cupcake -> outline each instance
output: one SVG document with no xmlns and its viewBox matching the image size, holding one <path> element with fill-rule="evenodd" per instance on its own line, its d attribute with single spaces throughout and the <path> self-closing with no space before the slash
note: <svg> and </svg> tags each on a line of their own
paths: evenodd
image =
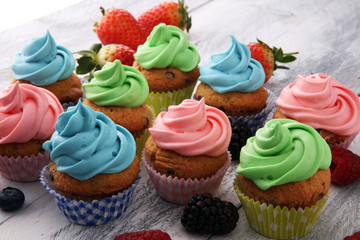
<svg viewBox="0 0 360 240">
<path fill-rule="evenodd" d="M 315 129 L 308 125 L 289 119 L 274 119 L 267 122 L 264 127 L 257 131 L 255 137 L 251 137 L 241 151 L 240 156 L 240 163 L 236 171 L 236 177 L 234 183 L 235 190 L 241 202 L 250 226 L 256 231 L 263 235 L 271 238 L 286 239 L 302 237 L 309 233 L 314 225 L 318 216 L 328 197 L 328 192 L 331 180 L 329 167 L 331 162 L 331 152 L 328 145 Z"/>
<path fill-rule="evenodd" d="M 231 136 L 231 128 L 230 123 L 226 115 L 221 111 L 215 108 L 205 105 L 204 100 L 199 101 L 186 99 L 179 105 L 173 105 L 169 107 L 168 112 L 161 112 L 155 120 L 153 127 L 149 129 L 150 135 L 146 142 L 143 157 L 146 168 L 157 192 L 164 199 L 177 204 L 186 204 L 191 197 L 197 193 L 210 193 L 214 195 L 217 191 L 224 175 L 230 164 L 231 157 L 227 151 Z"/>
<path fill-rule="evenodd" d="M 153 106 L 156 114 L 162 111 L 167 111 L 168 106 L 180 104 L 185 98 L 190 98 L 196 83 L 199 76 L 199 70 L 197 66 L 200 61 L 200 56 L 193 44 L 189 42 L 185 33 L 180 28 L 162 23 L 154 27 L 146 42 L 138 47 L 137 51 L 134 55 L 134 60 L 133 67 L 137 69 L 144 75 L 148 82 L 150 91 L 149 97 L 146 101 L 148 105 Z"/>
<path fill-rule="evenodd" d="M 86 96 L 85 100 L 82 102 L 96 111 L 104 113 L 118 125 L 125 127 L 133 136 L 137 140 L 138 157 L 141 157 L 141 152 L 144 146 L 144 142 L 148 136 L 147 130 L 151 123 L 154 115 L 145 102 L 149 93 L 149 88 L 146 80 L 142 74 L 132 67 L 120 64 L 122 63 L 118 60 L 106 63 L 101 70 L 96 71 L 93 78 L 90 83 L 84 83 L 83 86 Z"/>
<path fill-rule="evenodd" d="M 276 101 L 278 107 L 275 111 L 273 118 L 290 118 L 311 126 L 319 131 L 320 135 L 327 141 L 329 145 L 348 148 L 351 143 L 356 136 L 360 129 L 360 101 L 358 97 L 352 90 L 341 84 L 329 75 L 319 73 L 306 77 L 299 75 L 295 83 L 290 84 L 281 91 L 280 95 Z"/>
<path fill-rule="evenodd" d="M 34 181 L 38 180 L 41 169 L 50 162 L 49 156 L 42 147 L 43 143 L 48 140 L 55 129 L 55 124 L 59 115 L 64 111 L 58 99 L 52 93 L 45 89 L 28 84 L 21 84 L 17 83 L 8 86 L 2 92 L 0 96 L 0 171 L 2 176 L 10 180 L 17 181 Z"/>
<path fill-rule="evenodd" d="M 65 108 L 70 105 L 74 105 L 82 97 L 83 93 L 81 87 L 81 81 L 73 72 L 75 68 L 75 60 L 71 52 L 62 46 L 57 45 L 50 33 L 47 31 L 45 36 L 33 39 L 24 46 L 22 52 L 16 54 L 11 68 L 14 73 L 14 76 L 11 83 L 17 82 L 31 84 L 44 88 L 52 92 L 59 100 Z"/>
<path fill-rule="evenodd" d="M 208 63 L 203 66 L 199 66 L 200 71 L 199 84 L 195 92 L 195 98 L 198 100 L 204 98 L 206 104 L 217 108 L 225 112 L 229 117 L 239 119 L 240 122 L 248 126 L 254 132 L 263 125 L 268 115 L 274 106 L 274 95 L 267 90 L 263 86 L 265 78 L 265 74 L 262 65 L 256 60 L 251 58 L 251 53 L 249 49 L 246 45 L 239 42 L 232 36 L 230 36 L 232 41 L 230 48 L 225 52 L 213 55 Z"/>
<path fill-rule="evenodd" d="M 60 115 L 56 124 L 56 130 L 48 141 L 43 144 L 43 148 L 50 153 L 52 163 L 45 167 L 41 174 L 41 180 L 44 186 L 56 199 L 60 208 L 69 220 L 81 225 L 98 225 L 117 218 L 125 211 L 135 188 L 139 180 L 139 161 L 135 153 L 136 148 L 134 140 L 129 131 L 115 123 L 103 113 L 97 112 L 79 102 L 75 107 L 68 107 L 68 111 Z"/>
</svg>

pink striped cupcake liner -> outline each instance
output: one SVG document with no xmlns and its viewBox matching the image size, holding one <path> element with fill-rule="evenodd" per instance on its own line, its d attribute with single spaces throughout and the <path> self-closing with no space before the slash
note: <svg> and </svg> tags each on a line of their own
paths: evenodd
<svg viewBox="0 0 360 240">
<path fill-rule="evenodd" d="M 2 176 L 7 179 L 13 181 L 23 182 L 38 181 L 39 179 L 40 173 L 43 167 L 51 162 L 50 158 L 49 153 L 45 151 L 44 154 L 39 153 L 38 155 L 34 155 L 22 157 L 20 156 L 16 157 L 0 156 L 0 171 Z"/>
<path fill-rule="evenodd" d="M 173 203 L 182 205 L 186 204 L 189 200 L 194 194 L 203 193 L 209 193 L 215 195 L 219 188 L 223 178 L 227 170 L 230 165 L 231 159 L 231 155 L 228 151 L 227 159 L 226 163 L 220 168 L 216 174 L 211 177 L 205 179 L 203 178 L 199 180 L 185 179 L 183 178 L 179 179 L 176 177 L 167 176 L 163 173 L 162 175 L 153 169 L 151 162 L 146 155 L 145 150 L 143 152 L 142 158 L 149 176 L 155 188 L 157 193 L 164 199 L 168 201 Z"/>
<path fill-rule="evenodd" d="M 351 144 L 356 137 L 358 133 L 358 132 L 354 134 L 353 134 L 345 141 L 341 143 L 332 144 L 328 143 L 330 147 L 341 148 L 348 149 Z M 326 140 L 327 142 L 327 138 L 323 138 Z"/>
</svg>

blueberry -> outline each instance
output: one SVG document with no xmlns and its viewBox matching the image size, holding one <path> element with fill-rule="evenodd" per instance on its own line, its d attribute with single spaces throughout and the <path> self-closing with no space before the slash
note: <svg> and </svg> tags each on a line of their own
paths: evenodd
<svg viewBox="0 0 360 240">
<path fill-rule="evenodd" d="M 8 187 L 4 189 L 3 189 L 1 193 L 0 194 L 0 208 L 5 211 L 13 211 L 19 209 L 23 204 L 25 200 L 25 196 L 23 192 L 16 188 Z"/>
</svg>

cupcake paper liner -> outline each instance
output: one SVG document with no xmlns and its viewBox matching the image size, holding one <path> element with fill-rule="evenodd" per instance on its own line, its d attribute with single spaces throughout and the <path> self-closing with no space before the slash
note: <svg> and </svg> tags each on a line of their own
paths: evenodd
<svg viewBox="0 0 360 240">
<path fill-rule="evenodd" d="M 298 209 L 292 208 L 290 210 L 286 207 L 281 208 L 280 206 L 267 205 L 266 203 L 261 204 L 259 201 L 255 201 L 244 195 L 238 187 L 235 178 L 234 183 L 234 188 L 239 198 L 245 213 L 249 225 L 257 232 L 269 238 L 282 239 L 289 239 L 303 237 L 311 231 L 323 207 L 328 199 L 328 194 L 326 195 L 313 206 L 309 207 L 305 207 L 305 209 L 299 208 Z"/>
<path fill-rule="evenodd" d="M 350 135 L 350 137 L 345 141 L 341 143 L 332 144 L 328 143 L 330 147 L 341 148 L 348 149 L 351 144 L 356 137 L 358 133 L 357 131 L 357 133 Z M 324 139 L 327 141 L 327 140 L 325 137 Z"/>
<path fill-rule="evenodd" d="M 144 148 L 145 143 L 150 134 L 147 128 L 144 133 L 144 134 L 139 137 L 135 139 L 136 145 L 136 154 L 140 161 L 142 158 L 142 152 Z M 154 121 L 156 117 L 155 112 L 153 108 L 149 106 L 147 106 L 149 110 L 151 118 L 151 119 L 150 123 L 149 128 L 152 127 Z"/>
<path fill-rule="evenodd" d="M 0 171 L 2 176 L 7 179 L 13 181 L 26 182 L 35 181 L 39 180 L 39 175 L 43 167 L 48 164 L 51 160 L 50 159 L 49 153 L 45 151 L 44 154 L 40 153 L 36 155 L 27 156 L 23 157 L 20 156 L 16 157 L 0 156 Z"/>
<path fill-rule="evenodd" d="M 127 209 L 133 195 L 135 189 L 139 182 L 141 177 L 140 174 L 141 170 L 139 171 L 139 175 L 131 186 L 115 195 L 100 200 L 86 201 L 80 201 L 72 200 L 63 196 L 61 192 L 53 186 L 49 178 L 49 171 L 50 163 L 43 168 L 40 177 L 40 181 L 44 187 L 53 197 L 57 203 L 58 206 L 68 220 L 76 224 L 89 226 L 100 225 L 119 218 Z"/>
<path fill-rule="evenodd" d="M 146 104 L 153 107 L 155 112 L 156 116 L 161 112 L 163 111 L 167 111 L 169 106 L 172 105 L 177 105 L 181 103 L 184 99 L 188 99 L 191 98 L 192 93 L 196 84 L 197 83 L 194 83 L 184 88 L 174 90 L 165 92 L 150 92 L 148 97 L 146 101 Z"/>
<path fill-rule="evenodd" d="M 157 193 L 164 199 L 168 201 L 173 203 L 182 205 L 186 204 L 193 195 L 199 193 L 209 193 L 215 195 L 219 188 L 223 178 L 227 170 L 230 165 L 231 159 L 231 155 L 228 151 L 227 160 L 223 166 L 218 170 L 216 174 L 211 177 L 205 178 L 207 179 L 201 178 L 200 180 L 194 179 L 196 180 L 189 179 L 185 180 L 184 178 L 179 179 L 176 177 L 167 176 L 163 173 L 162 175 L 153 169 L 151 162 L 146 155 L 145 150 L 143 152 L 143 159 L 146 169 L 153 184 Z"/>
<path fill-rule="evenodd" d="M 272 92 L 270 90 L 266 89 L 268 92 L 268 98 L 266 103 L 266 107 L 259 113 L 255 115 L 243 117 L 236 117 L 228 116 L 231 123 L 235 121 L 236 121 L 250 128 L 253 134 L 260 128 L 263 127 L 267 120 L 268 116 L 273 109 L 274 109 L 276 105 L 275 103 L 276 99 L 276 95 Z"/>
</svg>

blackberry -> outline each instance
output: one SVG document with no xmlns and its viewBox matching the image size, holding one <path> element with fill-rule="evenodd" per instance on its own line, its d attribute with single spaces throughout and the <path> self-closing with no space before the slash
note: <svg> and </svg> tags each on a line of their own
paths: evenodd
<svg viewBox="0 0 360 240">
<path fill-rule="evenodd" d="M 231 140 L 228 149 L 230 152 L 232 156 L 232 160 L 234 161 L 239 160 L 241 148 L 246 145 L 247 139 L 254 135 L 253 134 L 250 128 L 245 125 L 242 124 L 235 120 L 231 122 L 232 132 Z"/>
<path fill-rule="evenodd" d="M 196 194 L 189 200 L 187 205 L 186 205 L 181 218 L 181 223 L 185 228 L 187 230 L 193 232 L 206 233 L 219 234 L 223 234 L 231 232 L 236 226 L 239 216 L 237 208 L 230 202 L 223 201 L 218 198 L 214 197 L 214 198 L 209 194 Z"/>
</svg>

